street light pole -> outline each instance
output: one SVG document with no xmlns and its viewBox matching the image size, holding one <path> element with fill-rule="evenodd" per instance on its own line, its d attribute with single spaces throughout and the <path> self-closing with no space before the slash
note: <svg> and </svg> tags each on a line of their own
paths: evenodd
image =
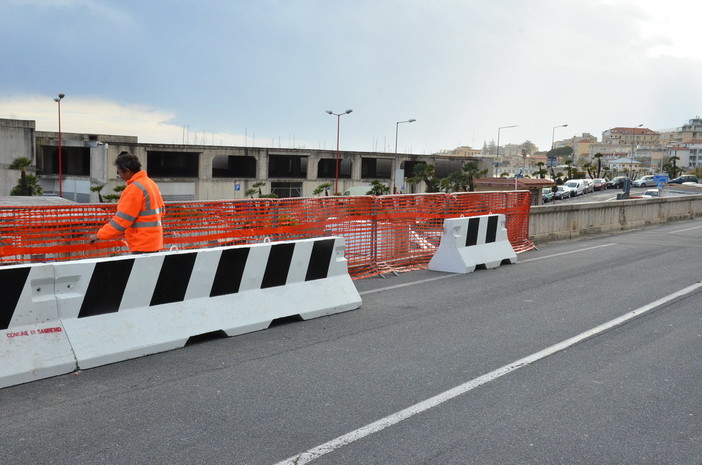
<svg viewBox="0 0 702 465">
<path fill-rule="evenodd" d="M 512 125 L 508 126 L 500 127 L 498 129 L 497 148 L 495 164 L 495 174 L 497 175 L 497 168 L 499 165 L 499 158 L 500 138 L 500 133 L 502 129 L 511 128 L 517 127 L 519 125 Z"/>
<path fill-rule="evenodd" d="M 57 98 L 54 98 L 54 100 L 58 105 L 58 148 L 59 188 L 59 197 L 62 197 L 62 143 L 61 120 L 61 100 L 65 97 L 65 93 L 59 93 Z"/>
<path fill-rule="evenodd" d="M 396 175 L 395 173 L 397 169 L 398 141 L 398 134 L 399 124 L 404 123 L 411 123 L 416 121 L 416 119 L 408 119 L 408 120 L 396 122 L 395 145 L 395 149 L 393 161 L 392 165 L 391 180 L 391 191 L 393 194 L 396 193 Z"/>
<path fill-rule="evenodd" d="M 569 125 L 567 124 L 561 124 L 563 125 L 558 125 L 553 127 L 552 132 L 552 139 L 551 150 L 555 149 L 554 148 L 555 138 L 555 129 L 558 128 L 566 127 Z M 551 165 L 552 172 L 553 174 L 553 166 L 555 166 L 556 165 Z M 556 163 L 557 165 L 557 157 L 552 157 L 556 159 Z"/>
<path fill-rule="evenodd" d="M 352 109 L 348 109 L 342 113 L 335 113 L 330 110 L 325 111 L 329 114 L 337 117 L 337 131 L 336 148 L 335 185 L 335 195 L 338 195 L 339 167 L 340 160 L 339 149 L 340 124 L 340 117 L 353 111 Z"/>
<path fill-rule="evenodd" d="M 558 125 L 553 127 L 552 134 L 552 140 L 551 149 L 552 151 L 554 147 L 555 137 L 555 129 L 558 128 L 567 127 L 568 125 L 569 124 L 565 124 L 561 125 Z"/>
</svg>

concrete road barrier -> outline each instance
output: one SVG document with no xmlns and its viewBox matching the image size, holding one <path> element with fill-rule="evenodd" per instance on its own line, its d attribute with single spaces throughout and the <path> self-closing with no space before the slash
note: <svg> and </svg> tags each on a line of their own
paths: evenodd
<svg viewBox="0 0 702 465">
<path fill-rule="evenodd" d="M 506 220 L 504 214 L 495 214 L 470 217 L 444 219 L 444 229 L 438 249 L 430 261 L 428 266 L 429 270 L 459 273 L 468 273 L 474 271 L 477 265 L 483 265 L 489 269 L 498 267 L 505 261 L 516 263 L 517 257 L 507 237 Z"/>
</svg>

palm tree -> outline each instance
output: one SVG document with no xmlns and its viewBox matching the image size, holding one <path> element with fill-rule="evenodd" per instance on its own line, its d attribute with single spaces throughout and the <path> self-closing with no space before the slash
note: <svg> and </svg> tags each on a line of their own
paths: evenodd
<svg viewBox="0 0 702 465">
<path fill-rule="evenodd" d="M 544 168 L 545 164 L 545 163 L 540 161 L 536 163 L 539 169 L 533 174 L 535 174 L 541 179 L 545 179 L 545 177 L 548 172 L 548 170 Z"/>
<path fill-rule="evenodd" d="M 440 190 L 440 180 L 436 177 L 434 165 L 423 163 L 418 163 L 414 168 L 414 177 L 408 178 L 408 182 L 413 183 L 418 183 L 422 181 L 426 184 L 426 193 L 439 192 Z"/>
<path fill-rule="evenodd" d="M 13 160 L 8 169 L 19 170 L 20 172 L 20 178 L 18 184 L 11 190 L 10 194 L 14 196 L 24 196 L 43 195 L 43 190 L 40 184 L 39 186 L 37 177 L 31 174 L 27 174 L 26 170 L 31 167 L 32 163 L 31 159 L 24 157 L 20 157 Z"/>
<path fill-rule="evenodd" d="M 467 182 L 468 191 L 471 192 L 475 191 L 474 180 L 477 178 L 483 177 L 487 174 L 488 170 L 486 169 L 480 170 L 478 164 L 472 161 L 469 161 L 463 165 L 462 170 L 466 178 Z"/>
</svg>

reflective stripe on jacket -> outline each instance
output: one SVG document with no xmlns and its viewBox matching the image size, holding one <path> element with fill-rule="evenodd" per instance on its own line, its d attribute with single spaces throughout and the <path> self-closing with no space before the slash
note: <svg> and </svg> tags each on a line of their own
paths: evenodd
<svg viewBox="0 0 702 465">
<path fill-rule="evenodd" d="M 163 233 L 161 218 L 165 210 L 165 205 L 157 185 L 147 175 L 146 171 L 142 170 L 133 175 L 122 193 L 117 206 L 117 212 L 110 222 L 104 225 L 97 233 L 98 237 L 103 240 L 118 239 L 123 233 L 131 252 L 152 252 L 161 250 L 163 246 Z"/>
</svg>

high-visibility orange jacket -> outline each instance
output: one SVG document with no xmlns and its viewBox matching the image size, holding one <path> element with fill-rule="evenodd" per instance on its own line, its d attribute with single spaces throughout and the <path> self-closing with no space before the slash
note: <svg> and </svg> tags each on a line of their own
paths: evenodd
<svg viewBox="0 0 702 465">
<path fill-rule="evenodd" d="M 158 187 L 155 182 L 150 179 L 145 171 L 141 170 L 133 175 L 127 182 L 127 186 L 123 191 L 117 206 L 117 212 L 110 222 L 104 225 L 97 233 L 98 238 L 103 240 L 118 239 L 123 233 L 131 252 L 154 252 L 163 249 L 163 230 L 161 222 L 161 218 L 165 210 L 165 205 Z"/>
</svg>

